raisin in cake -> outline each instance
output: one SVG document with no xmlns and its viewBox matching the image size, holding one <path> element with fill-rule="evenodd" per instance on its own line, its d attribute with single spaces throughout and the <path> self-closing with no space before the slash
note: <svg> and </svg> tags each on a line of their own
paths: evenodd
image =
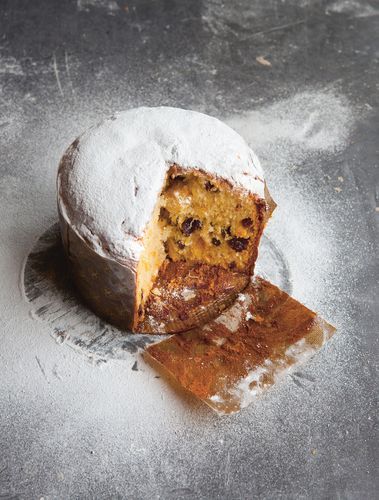
<svg viewBox="0 0 379 500">
<path fill-rule="evenodd" d="M 162 333 L 181 331 L 191 328 L 219 314 L 247 284 L 252 273 L 263 228 L 275 205 L 269 196 L 258 159 L 240 136 L 221 121 L 201 113 L 168 107 L 134 109 L 116 114 L 85 132 L 67 150 L 60 163 L 57 182 L 59 211 L 63 242 L 77 288 L 90 307 L 99 315 L 122 328 L 140 332 Z"/>
</svg>

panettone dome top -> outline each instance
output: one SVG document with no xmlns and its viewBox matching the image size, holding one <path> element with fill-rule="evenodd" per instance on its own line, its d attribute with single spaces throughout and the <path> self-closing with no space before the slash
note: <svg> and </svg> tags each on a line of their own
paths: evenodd
<svg viewBox="0 0 379 500">
<path fill-rule="evenodd" d="M 58 201 L 61 212 L 78 234 L 86 239 L 100 253 L 123 259 L 138 258 L 141 247 L 141 237 L 151 216 L 158 197 L 163 187 L 168 168 L 174 164 L 187 168 L 197 168 L 221 178 L 228 180 L 234 185 L 255 194 L 264 200 L 264 186 L 263 173 L 258 159 L 240 135 L 218 119 L 198 112 L 169 107 L 142 107 L 118 113 L 91 128 L 80 136 L 67 151 L 61 162 L 58 177 Z M 104 241 L 108 249 L 104 251 Z"/>
</svg>

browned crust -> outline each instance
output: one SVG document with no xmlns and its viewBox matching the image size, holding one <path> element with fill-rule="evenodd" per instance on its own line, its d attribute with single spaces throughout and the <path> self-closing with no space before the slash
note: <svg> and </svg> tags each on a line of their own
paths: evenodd
<svg viewBox="0 0 379 500">
<path fill-rule="evenodd" d="M 238 293 L 245 288 L 249 280 L 249 273 L 243 273 L 201 263 L 189 263 L 182 261 L 172 262 L 167 260 L 162 267 L 147 301 L 144 320 L 136 327 L 138 331 L 146 333 L 168 333 L 188 330 L 205 323 L 217 316 L 227 307 L 233 303 Z"/>
</svg>

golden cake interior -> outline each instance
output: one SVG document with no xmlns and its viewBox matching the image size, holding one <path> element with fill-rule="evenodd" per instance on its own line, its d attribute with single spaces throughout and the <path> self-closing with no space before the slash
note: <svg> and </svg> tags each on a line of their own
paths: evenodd
<svg viewBox="0 0 379 500">
<path fill-rule="evenodd" d="M 230 183 L 222 179 L 217 179 L 198 170 L 185 170 L 174 165 L 169 170 L 164 188 L 158 200 L 153 216 L 144 236 L 144 252 L 139 262 L 137 288 L 137 304 L 138 308 L 135 323 L 141 326 L 144 321 L 148 306 L 157 297 L 150 294 L 155 285 L 155 291 L 167 281 L 167 274 L 171 277 L 170 288 L 175 295 L 175 269 L 180 273 L 185 262 L 190 282 L 192 279 L 189 266 L 196 266 L 197 274 L 207 276 L 207 283 L 198 282 L 196 288 L 200 289 L 209 283 L 209 269 L 222 269 L 231 278 L 235 292 L 240 291 L 245 280 L 236 279 L 236 274 L 249 275 L 256 256 L 256 247 L 263 228 L 263 214 L 266 209 L 265 203 L 259 203 L 253 195 L 232 187 Z M 206 272 L 199 274 L 199 264 L 206 267 Z M 181 286 L 185 288 L 185 283 L 182 278 Z M 200 301 L 201 305 L 205 307 L 204 301 Z M 167 265 L 171 267 L 167 273 Z M 227 279 L 225 285 L 228 290 Z M 148 329 L 145 323 L 144 330 Z"/>
</svg>

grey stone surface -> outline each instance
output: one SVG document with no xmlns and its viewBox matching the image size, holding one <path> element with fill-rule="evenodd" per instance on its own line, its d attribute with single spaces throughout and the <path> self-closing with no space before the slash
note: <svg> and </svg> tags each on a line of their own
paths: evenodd
<svg viewBox="0 0 379 500">
<path fill-rule="evenodd" d="M 378 106 L 379 4 L 374 1 L 288 1 L 76 0 L 3 0 L 0 4 L 0 145 L 1 269 L 4 295 L 0 307 L 0 474 L 0 498 L 312 498 L 375 499 L 378 491 L 377 376 L 379 317 L 378 290 Z M 321 90 L 333 88 L 347 97 L 357 114 L 350 142 L 340 151 L 319 157 L 315 154 L 310 163 L 301 164 L 298 176 L 318 193 L 314 196 L 334 231 L 343 259 L 336 263 L 333 299 L 340 313 L 331 318 L 328 302 L 318 304 L 327 319 L 338 324 L 339 332 L 321 358 L 316 360 L 291 388 L 296 394 L 290 399 L 288 385 L 270 395 L 270 400 L 236 417 L 220 420 L 195 407 L 193 418 L 174 431 L 171 439 L 154 435 L 143 456 L 119 447 L 113 448 L 96 435 L 96 422 L 87 427 L 69 414 L 56 411 L 59 405 L 38 351 L 34 352 L 44 385 L 35 392 L 19 383 L 20 376 L 28 380 L 28 366 L 17 333 L 27 314 L 21 305 L 16 281 L 24 259 L 33 242 L 56 220 L 54 182 L 57 162 L 65 147 L 87 126 L 116 109 L 142 105 L 176 105 L 223 116 L 241 113 L 309 88 Z M 326 177 L 344 177 L 344 189 L 337 193 Z M 275 193 L 276 171 L 268 166 L 267 173 Z M 35 333 L 38 350 L 46 342 L 43 335 Z M 255 58 L 265 56 L 272 66 L 262 66 Z M 32 403 L 27 399 L 28 392 L 38 395 Z M 72 390 L 78 382 L 75 378 L 68 383 Z"/>
</svg>

